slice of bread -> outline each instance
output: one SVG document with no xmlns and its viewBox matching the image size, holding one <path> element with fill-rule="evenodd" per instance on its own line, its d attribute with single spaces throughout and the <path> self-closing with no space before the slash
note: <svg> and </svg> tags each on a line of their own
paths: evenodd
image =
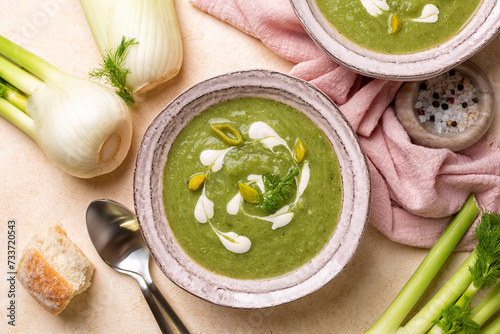
<svg viewBox="0 0 500 334">
<path fill-rule="evenodd" d="M 35 236 L 25 249 L 17 268 L 17 277 L 20 283 L 45 310 L 55 315 L 63 311 L 73 297 L 88 288 L 94 271 L 93 265 L 76 244 L 69 239 L 62 228 L 57 226 L 50 228 L 46 236 L 41 237 Z"/>
</svg>

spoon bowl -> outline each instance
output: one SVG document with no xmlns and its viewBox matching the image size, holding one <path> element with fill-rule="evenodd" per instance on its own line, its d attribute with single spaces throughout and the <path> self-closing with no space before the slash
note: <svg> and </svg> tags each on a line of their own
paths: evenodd
<svg viewBox="0 0 500 334">
<path fill-rule="evenodd" d="M 90 205 L 87 214 L 87 220 L 88 232 L 94 245 L 102 259 L 109 265 L 115 269 L 121 270 L 138 272 L 144 267 L 142 263 L 149 261 L 149 253 L 140 233 L 136 217 L 127 209 L 115 202 L 108 200 L 96 200 Z"/>
<path fill-rule="evenodd" d="M 157 321 L 162 333 L 189 333 L 189 332 L 153 282 L 149 272 L 150 253 L 142 237 L 137 219 L 131 211 L 119 203 L 106 199 L 92 201 L 87 210 L 86 219 L 88 232 L 92 242 L 102 259 L 111 267 L 117 271 L 131 276 L 136 279 L 151 310 Z"/>
</svg>

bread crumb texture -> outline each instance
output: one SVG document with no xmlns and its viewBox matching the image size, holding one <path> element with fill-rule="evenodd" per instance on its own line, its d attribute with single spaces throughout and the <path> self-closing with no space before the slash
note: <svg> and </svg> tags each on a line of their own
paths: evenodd
<svg viewBox="0 0 500 334">
<path fill-rule="evenodd" d="M 20 283 L 45 310 L 55 315 L 63 311 L 73 297 L 87 289 L 90 285 L 94 270 L 94 266 L 83 253 L 78 246 L 69 239 L 62 228 L 57 226 L 50 228 L 46 236 L 41 237 L 35 236 L 24 251 L 17 269 L 17 277 Z"/>
</svg>

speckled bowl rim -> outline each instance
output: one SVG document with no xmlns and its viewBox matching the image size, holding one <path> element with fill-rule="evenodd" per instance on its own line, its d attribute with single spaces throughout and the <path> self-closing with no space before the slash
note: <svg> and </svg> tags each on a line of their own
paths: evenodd
<svg viewBox="0 0 500 334">
<path fill-rule="evenodd" d="M 427 130 L 422 124 L 419 119 L 415 105 L 421 81 L 405 83 L 398 92 L 395 99 L 395 112 L 398 119 L 414 143 L 431 148 L 445 148 L 455 151 L 460 151 L 471 146 L 484 136 L 490 127 L 494 117 L 495 91 L 488 77 L 480 68 L 470 61 L 457 65 L 454 69 L 462 74 L 469 79 L 475 87 L 479 101 L 478 105 L 480 110 L 478 118 L 474 123 L 462 132 L 452 133 L 439 133 Z"/>
<path fill-rule="evenodd" d="M 352 70 L 370 77 L 406 81 L 426 79 L 448 71 L 460 63 L 466 60 L 478 52 L 496 36 L 500 30 L 500 3 L 496 0 L 484 0 L 468 24 L 455 36 L 449 40 L 435 47 L 419 52 L 397 55 L 384 54 L 363 48 L 341 36 L 331 25 L 317 7 L 315 0 L 290 0 L 294 11 L 305 29 L 314 41 L 334 60 Z"/>
<path fill-rule="evenodd" d="M 149 126 L 139 147 L 134 174 L 134 204 L 142 233 L 154 259 L 164 274 L 177 285 L 196 296 L 218 305 L 247 309 L 269 307 L 292 301 L 316 291 L 337 276 L 350 261 L 358 248 L 365 230 L 369 215 L 371 200 L 371 183 L 367 161 L 355 133 L 345 118 L 330 99 L 315 87 L 300 79 L 278 72 L 258 69 L 232 72 L 220 75 L 201 82 L 186 90 L 165 107 Z M 190 120 L 208 107 L 226 100 L 244 96 L 263 97 L 283 102 L 307 114 L 328 137 L 336 151 L 341 169 L 343 188 L 342 210 L 336 230 L 331 239 L 321 252 L 308 263 L 296 270 L 279 277 L 259 280 L 244 280 L 225 277 L 204 269 L 189 258 L 180 247 L 172 234 L 165 215 L 163 201 L 163 174 L 169 148 L 177 135 Z"/>
</svg>

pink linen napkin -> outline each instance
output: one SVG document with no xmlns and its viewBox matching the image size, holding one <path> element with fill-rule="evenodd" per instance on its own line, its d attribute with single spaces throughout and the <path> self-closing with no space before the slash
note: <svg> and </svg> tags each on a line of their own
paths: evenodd
<svg viewBox="0 0 500 334">
<path fill-rule="evenodd" d="M 460 210 L 470 193 L 474 193 L 482 210 L 500 211 L 500 150 L 492 137 L 486 137 L 471 147 L 458 153 L 443 149 L 431 149 L 413 144 L 395 116 L 394 110 L 390 105 L 401 83 L 367 78 L 355 73 L 331 60 L 310 38 L 298 20 L 288 0 L 189 0 L 193 5 L 259 39 L 275 53 L 296 64 L 289 74 L 308 81 L 323 91 L 338 105 L 357 133 L 363 149 L 367 156 L 372 180 L 372 207 L 369 222 L 390 239 L 408 245 L 428 248 L 432 246 L 445 228 L 454 214 Z M 467 250 L 474 247 L 473 229 L 470 229 L 457 248 Z"/>
</svg>

